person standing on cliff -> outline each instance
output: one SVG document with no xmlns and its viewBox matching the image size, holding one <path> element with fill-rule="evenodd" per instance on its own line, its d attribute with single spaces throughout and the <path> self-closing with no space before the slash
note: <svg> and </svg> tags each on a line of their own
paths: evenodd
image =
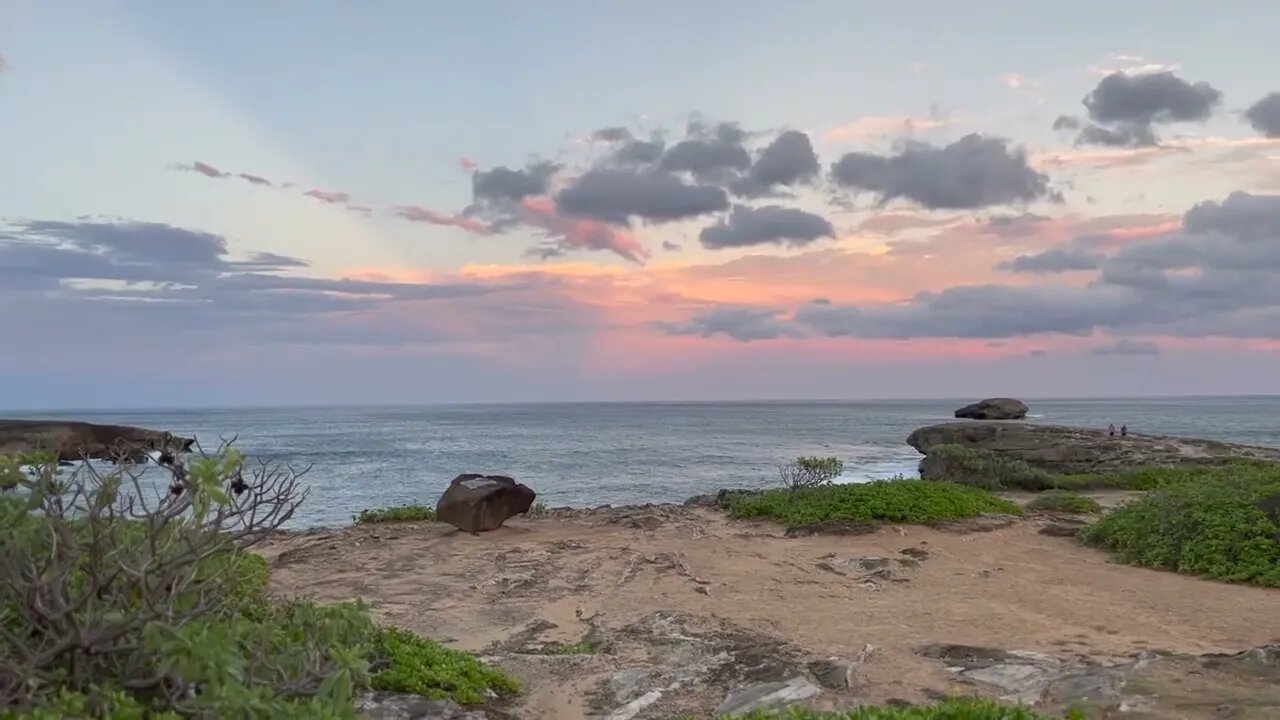
<svg viewBox="0 0 1280 720">
<path fill-rule="evenodd" d="M 1114 437 L 1116 434 L 1116 428 L 1113 422 L 1108 427 L 1108 431 L 1110 436 Z"/>
<path fill-rule="evenodd" d="M 1127 436 L 1127 423 L 1126 425 L 1122 425 L 1120 429 L 1120 434 L 1123 438 Z"/>
</svg>

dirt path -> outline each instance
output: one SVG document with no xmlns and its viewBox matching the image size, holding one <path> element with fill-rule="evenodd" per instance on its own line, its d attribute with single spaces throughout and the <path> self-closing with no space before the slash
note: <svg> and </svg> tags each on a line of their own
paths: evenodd
<svg viewBox="0 0 1280 720">
<path fill-rule="evenodd" d="M 655 622 L 679 637 L 728 637 L 738 632 L 778 641 L 787 647 L 768 650 L 800 665 L 827 658 L 858 660 L 855 686 L 822 696 L 829 705 L 849 700 L 925 702 L 939 693 L 987 690 L 961 681 L 943 662 L 920 656 L 919 647 L 943 643 L 1032 651 L 1066 662 L 1121 662 L 1145 651 L 1191 654 L 1232 653 L 1280 641 L 1280 591 L 1234 586 L 1113 564 L 1103 555 L 1064 538 L 1039 535 L 1040 522 L 1026 521 L 984 532 L 950 532 L 919 527 L 887 527 L 870 535 L 786 538 L 776 525 L 730 521 L 714 510 L 660 507 L 560 514 L 542 519 L 515 519 L 496 532 L 471 537 L 439 524 L 411 524 L 315 531 L 274 539 L 264 547 L 277 591 L 329 601 L 363 598 L 381 620 L 491 656 L 523 678 L 526 686 L 516 717 L 572 719 L 607 715 L 609 705 L 640 692 L 624 687 L 628 668 L 655 663 Z M 584 656 L 559 656 L 536 648 L 585 640 L 605 644 L 600 653 Z M 724 699 L 719 686 L 704 697 L 687 689 L 674 707 L 706 712 Z"/>
</svg>

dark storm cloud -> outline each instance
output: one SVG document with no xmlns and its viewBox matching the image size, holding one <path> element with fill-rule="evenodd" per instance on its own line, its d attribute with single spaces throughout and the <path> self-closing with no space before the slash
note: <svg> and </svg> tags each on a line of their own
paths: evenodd
<svg viewBox="0 0 1280 720">
<path fill-rule="evenodd" d="M 780 318 L 778 311 L 747 308 L 719 308 L 696 316 L 686 323 L 653 323 L 654 327 L 669 335 L 689 335 L 709 338 L 718 335 L 723 335 L 743 342 L 747 341 L 802 337 L 804 333 L 800 328 Z"/>
<path fill-rule="evenodd" d="M 904 302 L 846 307 L 819 300 L 799 308 L 790 321 L 803 331 L 829 336 L 904 339 L 930 337 L 999 339 L 1044 334 L 1087 335 L 1097 332 L 1194 337 L 1280 338 L 1280 197 L 1235 192 L 1221 201 L 1202 202 L 1184 213 L 1181 230 L 1129 243 L 1107 257 L 1044 253 L 1014 260 L 1009 269 L 1037 271 L 1096 268 L 1097 276 L 1087 285 L 1051 284 L 958 286 L 935 292 L 923 292 Z M 1063 251 L 1087 250 L 1095 244 L 1089 236 L 1073 240 Z"/>
<path fill-rule="evenodd" d="M 562 214 L 593 219 L 620 225 L 628 224 L 633 217 L 652 222 L 663 222 L 688 219 L 727 209 L 729 204 L 727 193 L 721 188 L 711 185 L 691 184 L 672 174 L 655 171 L 639 171 L 615 169 L 594 169 L 582 175 L 555 197 L 556 207 Z"/>
<path fill-rule="evenodd" d="M 515 170 L 502 166 L 483 171 L 476 171 L 472 177 L 472 185 L 473 199 L 478 203 L 517 202 L 527 197 L 538 196 L 547 194 L 551 180 L 560 169 L 559 165 L 545 161 L 530 164 L 524 168 Z"/>
<path fill-rule="evenodd" d="M 1159 140 L 1152 126 L 1180 122 L 1205 122 L 1222 101 L 1222 93 L 1205 82 L 1191 83 L 1168 71 L 1133 75 L 1117 72 L 1107 76 L 1082 100 L 1092 124 L 1083 127 L 1076 139 L 1076 144 L 1089 145 L 1143 147 L 1159 145 Z"/>
<path fill-rule="evenodd" d="M 1256 131 L 1269 138 L 1280 138 L 1280 92 L 1272 92 L 1257 101 L 1246 110 L 1245 117 Z"/>
<path fill-rule="evenodd" d="M 1095 270 L 1100 267 L 1103 256 L 1080 249 L 1072 248 L 1054 248 L 1037 254 L 1020 256 L 1010 261 L 1000 264 L 998 268 L 1006 271 L 1024 273 L 1057 273 L 1073 271 Z"/>
<path fill-rule="evenodd" d="M 942 148 L 924 142 L 908 141 L 897 155 L 885 156 L 863 153 L 848 153 L 832 165 L 831 174 L 835 183 L 846 188 L 878 194 L 880 206 L 898 198 L 910 200 L 930 209 L 968 209 L 1030 201 L 1049 196 L 1048 177 L 1030 167 L 1024 149 L 1010 149 L 1007 139 L 970 134 Z"/>
<path fill-rule="evenodd" d="M 755 196 L 768 194 L 778 187 L 789 187 L 816 179 L 820 172 L 819 161 L 807 134 L 797 131 L 785 131 L 777 136 L 770 144 L 763 149 L 744 177 L 732 185 L 736 195 Z"/>
<path fill-rule="evenodd" d="M 1094 347 L 1091 351 L 1092 354 L 1101 356 L 1116 355 L 1157 355 L 1161 352 L 1159 346 L 1152 342 L 1129 339 L 1122 339 L 1114 342 Z"/>
<path fill-rule="evenodd" d="M 764 244 L 786 244 L 802 246 L 823 237 L 835 237 L 835 229 L 829 221 L 818 215 L 797 209 L 773 205 L 756 208 L 736 206 L 726 219 L 717 224 L 703 229 L 700 234 L 700 243 L 709 249 L 752 246 Z"/>
</svg>

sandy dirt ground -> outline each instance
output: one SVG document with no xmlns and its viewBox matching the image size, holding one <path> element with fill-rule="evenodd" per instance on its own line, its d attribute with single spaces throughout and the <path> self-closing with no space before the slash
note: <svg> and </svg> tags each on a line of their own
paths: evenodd
<svg viewBox="0 0 1280 720">
<path fill-rule="evenodd" d="M 787 538 L 775 524 L 732 521 L 713 509 L 657 507 L 606 511 L 556 511 L 548 518 L 515 518 L 498 531 L 472 537 L 441 524 L 417 523 L 311 531 L 274 538 L 259 549 L 271 561 L 274 590 L 329 601 L 362 598 L 380 620 L 492 657 L 521 677 L 525 686 L 514 717 L 572 719 L 608 715 L 597 696 L 609 679 L 653 652 L 628 631 L 657 612 L 682 617 L 718 632 L 747 631 L 779 640 L 798 661 L 859 658 L 856 695 L 860 700 L 926 702 L 946 692 L 975 692 L 973 685 L 960 686 L 942 662 L 920 656 L 919 648 L 936 642 L 1032 651 L 1067 660 L 1118 662 L 1142 652 L 1232 653 L 1280 641 L 1280 591 L 1224 584 L 1114 564 L 1103 554 L 1064 538 L 1039 534 L 1046 521 L 1035 518 L 981 532 L 892 525 L 872 534 Z M 592 655 L 513 659 L 532 643 L 573 643 L 610 638 L 605 650 Z M 691 708 L 715 707 L 720 698 L 688 699 Z"/>
</svg>

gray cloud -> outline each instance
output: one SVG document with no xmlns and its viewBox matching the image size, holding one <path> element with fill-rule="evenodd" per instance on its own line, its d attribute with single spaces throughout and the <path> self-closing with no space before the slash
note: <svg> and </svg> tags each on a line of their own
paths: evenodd
<svg viewBox="0 0 1280 720">
<path fill-rule="evenodd" d="M 305 197 L 310 197 L 326 204 L 348 204 L 352 197 L 346 192 L 312 189 L 302 193 Z"/>
<path fill-rule="evenodd" d="M 1036 200 L 1050 195 L 1047 176 L 1031 168 L 1022 149 L 1010 149 L 1006 139 L 970 134 L 942 148 L 916 141 L 907 141 L 899 153 L 888 157 L 864 153 L 849 153 L 833 164 L 831 170 L 832 179 L 842 187 L 876 193 L 881 207 L 896 198 L 911 200 L 929 209 L 969 209 Z"/>
<path fill-rule="evenodd" d="M 747 136 L 735 123 L 719 123 L 710 129 L 695 121 L 689 125 L 689 137 L 677 143 L 666 150 L 659 163 L 659 168 L 669 172 L 687 172 L 701 182 L 726 182 L 751 166 L 752 161 L 749 153 L 743 144 Z"/>
<path fill-rule="evenodd" d="M 802 329 L 780 318 L 780 312 L 773 310 L 762 310 L 750 308 L 719 308 L 695 316 L 687 323 L 653 323 L 654 327 L 670 335 L 690 335 L 709 338 L 719 334 L 741 341 L 765 340 L 783 338 L 804 337 Z"/>
<path fill-rule="evenodd" d="M 501 166 L 484 171 L 476 171 L 472 177 L 472 185 L 473 199 L 478 203 L 490 203 L 517 202 L 527 197 L 545 195 L 549 191 L 550 181 L 560 169 L 559 165 L 546 161 L 533 163 L 524 168 L 516 170 Z"/>
<path fill-rule="evenodd" d="M 305 277 L 275 274 L 308 266 L 304 260 L 268 253 L 252 253 L 245 259 L 230 258 L 224 237 L 152 222 L 31 221 L 0 227 L 0 287 L 15 291 L 40 291 L 40 303 L 109 313 L 174 328 L 225 326 L 242 322 L 252 324 L 286 316 L 313 315 L 369 309 L 388 303 L 467 297 L 495 291 L 498 287 L 468 284 L 377 283 L 361 280 Z"/>
<path fill-rule="evenodd" d="M 1094 347 L 1091 351 L 1092 354 L 1101 356 L 1116 355 L 1156 355 L 1161 353 L 1160 347 L 1153 342 L 1128 339 L 1121 339 L 1114 342 Z"/>
<path fill-rule="evenodd" d="M 628 128 L 619 126 L 614 126 L 597 129 L 592 135 L 592 139 L 597 141 L 613 143 L 630 141 L 635 137 Z"/>
<path fill-rule="evenodd" d="M 1053 123 L 1052 129 L 1056 131 L 1063 130 L 1078 130 L 1081 126 L 1081 120 L 1076 117 L 1064 115 L 1060 115 Z"/>
<path fill-rule="evenodd" d="M 191 163 L 174 163 L 173 168 L 181 171 L 199 174 L 213 179 L 236 178 L 254 185 L 274 187 L 274 183 L 261 176 L 242 172 L 234 174 L 223 171 L 207 163 L 200 161 L 195 161 Z"/>
<path fill-rule="evenodd" d="M 998 269 L 1012 272 L 1027 273 L 1057 273 L 1073 271 L 1097 270 L 1104 258 L 1100 255 L 1076 248 L 1054 248 L 1037 254 L 1020 256 L 1012 260 L 999 265 Z"/>
<path fill-rule="evenodd" d="M 744 177 L 732 185 L 735 195 L 758 196 L 768 194 L 778 186 L 789 187 L 816 179 L 820 172 L 819 160 L 808 136 L 800 131 L 785 131 L 777 136 L 771 143 L 762 150 Z"/>
<path fill-rule="evenodd" d="M 736 206 L 726 219 L 717 224 L 703 229 L 700 234 L 700 241 L 703 246 L 710 249 L 784 243 L 800 247 L 823 237 L 835 237 L 835 230 L 831 223 L 821 216 L 794 208 L 771 205 L 757 208 Z"/>
<path fill-rule="evenodd" d="M 1256 131 L 1269 138 L 1280 138 L 1280 92 L 1272 92 L 1257 101 L 1246 110 L 1245 117 Z"/>
<path fill-rule="evenodd" d="M 1055 284 L 958 286 L 935 292 L 923 292 L 904 302 L 844 307 L 819 300 L 797 309 L 792 321 L 802 329 L 822 335 L 898 339 L 941 337 L 996 339 L 1044 334 L 1087 335 L 1097 332 L 1194 337 L 1280 338 L 1280 197 L 1235 192 L 1221 201 L 1199 203 L 1183 215 L 1182 230 L 1127 244 L 1108 257 L 1095 258 L 1097 275 L 1088 285 Z M 1084 256 L 1042 254 L 1013 262 L 1025 270 L 1028 263 L 1040 271 L 1065 266 L 1084 267 Z M 1094 240 L 1088 236 L 1074 240 L 1064 250 L 1088 250 Z"/>
<path fill-rule="evenodd" d="M 662 249 L 669 251 L 678 251 L 682 250 L 682 246 L 680 244 L 667 240 L 662 241 Z"/>
<path fill-rule="evenodd" d="M 1189 83 L 1168 71 L 1153 73 L 1131 75 L 1119 72 L 1108 75 L 1082 101 L 1093 124 L 1084 127 L 1076 139 L 1077 144 L 1138 147 L 1159 145 L 1153 125 L 1180 122 L 1205 122 L 1222 100 L 1222 93 L 1205 82 Z"/>
<path fill-rule="evenodd" d="M 628 224 L 633 217 L 652 222 L 663 222 L 687 219 L 727 209 L 729 204 L 727 193 L 721 188 L 712 185 L 690 184 L 674 175 L 662 172 L 613 169 L 593 169 L 577 178 L 571 185 L 557 194 L 555 200 L 558 210 L 564 214 L 594 219 L 620 225 Z"/>
</svg>

